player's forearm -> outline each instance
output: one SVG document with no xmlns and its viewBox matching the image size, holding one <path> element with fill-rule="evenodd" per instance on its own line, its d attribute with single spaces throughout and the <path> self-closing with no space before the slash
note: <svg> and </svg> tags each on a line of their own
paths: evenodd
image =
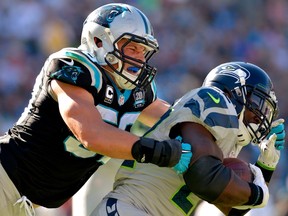
<svg viewBox="0 0 288 216">
<path fill-rule="evenodd" d="M 248 183 L 240 179 L 236 174 L 232 172 L 230 180 L 223 191 L 219 196 L 217 199 L 212 202 L 214 204 L 228 206 L 239 206 L 244 204 L 248 202 L 251 195 L 251 189 Z"/>
<path fill-rule="evenodd" d="M 230 216 L 243 216 L 247 214 L 251 209 L 247 209 L 243 210 L 237 209 L 231 207 L 221 206 L 217 206 L 225 215 Z M 267 184 L 270 182 L 272 176 L 274 171 L 266 169 L 260 165 L 256 163 L 256 166 L 260 168 L 263 174 L 263 176 Z"/>
<path fill-rule="evenodd" d="M 114 127 L 110 125 L 104 123 L 102 126 L 95 130 L 89 132 L 87 131 L 82 134 L 81 141 L 85 147 L 90 150 L 98 153 L 104 155 L 114 158 L 127 159 L 134 159 L 131 153 L 132 147 L 137 140 L 139 140 L 139 137 L 132 134 L 128 132 Z"/>
<path fill-rule="evenodd" d="M 104 128 L 100 127 L 99 126 L 99 130 L 90 133 L 84 132 L 83 136 L 87 140 L 79 140 L 84 143 L 83 145 L 90 150 L 109 157 L 122 159 L 135 160 L 141 163 L 152 163 L 162 167 L 172 167 L 176 165 L 179 161 L 182 154 L 182 143 L 175 139 L 159 141 L 150 138 L 138 137 L 128 132 L 118 129 L 106 124 Z M 87 139 L 90 135 L 91 137 Z"/>
<path fill-rule="evenodd" d="M 189 167 L 188 171 L 183 175 L 186 183 L 190 190 L 198 196 L 203 199 L 211 203 L 216 204 L 221 204 L 225 203 L 225 205 L 232 206 L 242 205 L 248 201 L 251 194 L 250 188 L 248 183 L 242 180 L 230 169 L 224 166 L 221 160 L 217 158 L 210 156 L 206 156 L 198 159 L 193 165 Z"/>
</svg>

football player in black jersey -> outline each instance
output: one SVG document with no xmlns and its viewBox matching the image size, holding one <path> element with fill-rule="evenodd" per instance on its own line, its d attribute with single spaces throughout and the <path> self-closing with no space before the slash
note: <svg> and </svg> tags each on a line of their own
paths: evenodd
<svg viewBox="0 0 288 216">
<path fill-rule="evenodd" d="M 142 111 L 140 119 L 150 126 L 168 109 L 169 105 L 157 98 L 155 83 L 156 68 L 148 64 L 148 60 L 158 51 L 158 44 L 153 35 L 151 24 L 145 15 L 135 7 L 124 4 L 107 4 L 93 11 L 84 22 L 80 48 L 65 48 L 49 56 L 36 80 L 30 101 L 19 119 L 0 140 L 1 153 L 0 176 L 1 187 L 0 194 L 0 215 L 25 215 L 25 211 L 34 213 L 33 206 L 37 205 L 52 208 L 59 207 L 75 194 L 96 170 L 110 158 L 134 159 L 142 163 L 152 163 L 162 167 L 174 167 L 182 158 L 190 159 L 191 154 L 182 154 L 182 149 L 191 146 L 176 140 L 158 141 L 147 138 L 141 138 L 128 132 Z"/>
</svg>

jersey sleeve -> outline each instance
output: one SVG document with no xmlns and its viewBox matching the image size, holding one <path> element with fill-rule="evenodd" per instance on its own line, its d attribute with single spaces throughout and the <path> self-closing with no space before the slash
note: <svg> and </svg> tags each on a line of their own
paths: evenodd
<svg viewBox="0 0 288 216">
<path fill-rule="evenodd" d="M 212 88 L 201 88 L 195 96 L 195 99 L 189 100 L 183 106 L 190 109 L 192 113 L 192 116 L 196 123 L 202 124 L 216 139 L 216 140 L 220 140 L 224 137 L 228 137 L 232 130 L 238 130 L 239 126 L 239 123 L 237 115 L 233 105 L 231 102 L 223 93 Z"/>
<path fill-rule="evenodd" d="M 237 115 L 232 103 L 228 99 L 224 94 L 214 89 L 210 88 L 203 87 L 195 90 L 192 90 L 176 101 L 170 109 L 162 118 L 147 134 L 147 136 L 158 137 L 162 137 L 169 136 L 171 128 L 177 124 L 183 122 L 192 122 L 200 124 L 206 128 L 215 138 L 217 140 L 225 139 L 233 135 L 234 137 L 238 134 L 238 130 L 239 124 Z"/>
<path fill-rule="evenodd" d="M 94 87 L 98 93 L 102 85 L 102 74 L 99 68 L 91 60 L 88 56 L 76 49 L 69 49 L 67 48 L 51 55 L 45 65 L 47 74 L 51 79 L 55 79 L 69 84 L 81 87 L 91 92 Z"/>
</svg>

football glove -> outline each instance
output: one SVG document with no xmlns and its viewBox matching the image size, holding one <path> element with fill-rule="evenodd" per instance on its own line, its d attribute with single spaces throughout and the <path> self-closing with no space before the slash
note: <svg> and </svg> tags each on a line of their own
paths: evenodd
<svg viewBox="0 0 288 216">
<path fill-rule="evenodd" d="M 267 205 L 269 198 L 269 192 L 268 187 L 262 174 L 261 170 L 257 166 L 250 164 L 249 165 L 251 170 L 254 176 L 254 180 L 252 185 L 252 183 L 249 183 L 249 185 L 251 189 L 251 196 L 249 197 L 249 201 L 245 204 L 241 206 L 236 206 L 232 208 L 243 210 L 248 209 L 258 208 L 261 208 Z"/>
<path fill-rule="evenodd" d="M 277 139 L 277 135 L 274 133 L 268 138 L 270 139 L 266 139 L 259 144 L 260 152 L 260 154 L 257 161 L 257 164 L 265 169 L 270 170 L 275 170 L 280 158 L 280 150 L 277 150 L 275 146 L 275 143 Z"/>
<path fill-rule="evenodd" d="M 182 137 L 179 136 L 175 138 L 180 141 L 182 144 L 182 152 L 181 157 L 178 163 L 172 168 L 178 173 L 176 174 L 181 174 L 185 172 L 187 170 L 191 160 L 192 156 L 191 145 L 187 143 L 183 143 L 182 141 Z"/>
<path fill-rule="evenodd" d="M 275 144 L 275 148 L 278 150 L 282 150 L 284 147 L 285 141 L 285 137 L 286 133 L 285 132 L 284 119 L 281 118 L 281 119 L 276 120 L 272 123 L 271 130 L 267 137 L 269 138 L 269 137 L 275 133 L 277 136 L 277 138 Z"/>
</svg>

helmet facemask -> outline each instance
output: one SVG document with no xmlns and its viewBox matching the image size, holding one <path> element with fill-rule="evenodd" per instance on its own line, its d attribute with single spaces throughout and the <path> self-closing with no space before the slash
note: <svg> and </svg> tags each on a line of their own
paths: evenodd
<svg viewBox="0 0 288 216">
<path fill-rule="evenodd" d="M 248 128 L 251 132 L 252 133 L 254 138 L 251 143 L 259 143 L 265 138 L 266 138 L 269 133 L 271 129 L 271 125 L 273 121 L 276 117 L 278 111 L 276 98 L 274 99 L 269 95 L 259 90 L 257 90 L 257 88 L 250 87 L 251 89 L 253 88 L 253 90 L 251 91 L 246 103 L 246 107 L 258 117 L 256 118 L 260 121 L 259 124 L 254 124 L 252 123 L 248 124 Z"/>
<path fill-rule="evenodd" d="M 158 50 L 158 46 L 156 40 L 151 40 L 147 37 L 142 37 L 128 33 L 125 33 L 118 38 L 118 39 L 114 41 L 113 46 L 114 47 L 113 51 L 109 52 L 105 55 L 104 59 L 107 64 L 113 71 L 112 75 L 114 76 L 115 80 L 120 87 L 124 89 L 132 89 L 136 87 L 144 87 L 150 84 L 153 80 L 155 76 L 157 71 L 155 67 L 148 65 L 148 61 Z M 125 54 L 124 50 L 127 45 L 132 42 L 142 45 L 146 50 L 145 57 L 145 61 L 140 60 L 132 57 Z M 124 38 L 128 40 L 119 49 L 117 43 Z"/>
<path fill-rule="evenodd" d="M 240 87 L 246 89 L 241 92 L 246 92 L 246 100 L 237 101 L 244 104 L 246 111 L 246 109 L 250 111 L 255 115 L 257 119 L 257 123 L 251 123 L 246 120 L 248 119 L 243 118 L 243 121 L 252 137 L 251 143 L 257 144 L 261 142 L 269 134 L 271 125 L 276 116 L 277 110 L 277 100 L 271 96 L 253 86 L 246 86 L 248 85 Z"/>
</svg>

